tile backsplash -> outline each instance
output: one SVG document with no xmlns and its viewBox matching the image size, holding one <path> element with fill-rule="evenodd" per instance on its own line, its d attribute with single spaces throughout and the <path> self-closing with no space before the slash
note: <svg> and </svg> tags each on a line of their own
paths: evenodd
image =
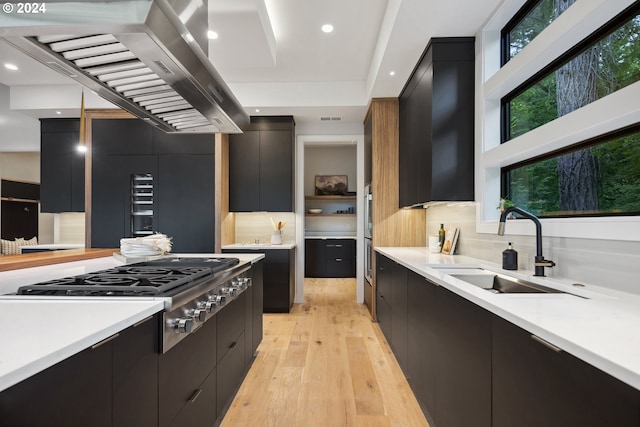
<svg viewBox="0 0 640 427">
<path fill-rule="evenodd" d="M 543 253 L 546 259 L 554 260 L 556 267 L 546 269 L 546 274 L 550 277 L 557 277 L 634 293 L 640 294 L 640 242 L 552 237 L 545 237 L 543 224 Z M 474 204 L 437 205 L 429 207 L 427 211 L 427 234 L 436 234 L 442 222 L 447 230 L 450 227 L 459 227 L 461 231 L 456 253 L 481 259 L 494 263 L 501 264 L 503 251 L 511 241 L 518 254 L 518 269 L 533 270 L 533 262 L 536 249 L 534 236 L 509 235 L 498 236 L 496 223 L 496 234 L 484 234 L 476 233 L 476 208 Z"/>
<path fill-rule="evenodd" d="M 271 217 L 276 224 L 279 220 L 285 223 L 283 230 L 283 242 L 295 242 L 296 238 L 295 233 L 295 213 L 289 212 L 253 212 L 249 213 L 235 213 L 235 219 L 236 223 L 235 232 L 236 239 L 235 243 L 254 243 L 257 239 L 262 243 L 269 243 L 273 232 L 271 221 Z"/>
</svg>

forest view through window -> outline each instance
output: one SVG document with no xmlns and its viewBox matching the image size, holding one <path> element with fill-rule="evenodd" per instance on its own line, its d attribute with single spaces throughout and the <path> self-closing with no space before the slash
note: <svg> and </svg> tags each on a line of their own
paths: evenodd
<svg viewBox="0 0 640 427">
<path fill-rule="evenodd" d="M 502 194 L 519 206 L 541 216 L 566 216 L 640 214 L 640 126 L 634 132 L 603 139 L 597 145 L 589 144 L 577 149 L 519 167 L 503 169 L 503 183 Z M 569 113 L 640 80 L 640 3 L 636 3 L 619 17 L 607 28 L 585 42 L 578 52 L 542 77 L 503 99 L 503 138 L 504 142 Z M 576 0 L 553 0 L 556 6 L 568 6 Z"/>
</svg>

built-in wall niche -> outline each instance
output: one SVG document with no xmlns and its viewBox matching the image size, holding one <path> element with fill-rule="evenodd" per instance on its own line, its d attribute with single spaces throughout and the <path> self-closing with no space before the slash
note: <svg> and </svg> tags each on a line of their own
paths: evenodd
<svg viewBox="0 0 640 427">
<path fill-rule="evenodd" d="M 305 145 L 304 181 L 305 209 L 305 229 L 307 233 L 315 233 L 319 232 L 334 233 L 355 234 L 357 223 L 356 198 L 357 184 L 357 146 L 351 142 L 342 144 L 337 143 Z M 316 176 L 346 176 L 347 186 L 345 194 L 335 195 L 318 195 L 316 189 Z"/>
</svg>

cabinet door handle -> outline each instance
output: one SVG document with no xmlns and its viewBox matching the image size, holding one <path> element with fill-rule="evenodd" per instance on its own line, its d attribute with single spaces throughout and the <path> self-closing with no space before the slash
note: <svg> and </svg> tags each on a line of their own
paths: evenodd
<svg viewBox="0 0 640 427">
<path fill-rule="evenodd" d="M 341 244 L 337 244 L 337 245 L 334 246 L 340 248 L 343 246 Z"/>
<path fill-rule="evenodd" d="M 341 262 L 342 260 L 342 258 L 336 258 L 335 261 L 337 262 Z"/>
<path fill-rule="evenodd" d="M 196 401 L 197 397 L 198 398 L 202 391 L 202 389 L 197 389 L 188 400 L 188 403 L 192 403 Z"/>
<path fill-rule="evenodd" d="M 141 320 L 133 325 L 134 328 L 144 323 L 145 323 L 152 318 L 153 318 L 153 315 L 150 315 L 150 316 L 146 318 Z"/>
<path fill-rule="evenodd" d="M 230 345 L 229 349 L 233 349 L 238 343 L 239 342 L 234 342 Z"/>
<path fill-rule="evenodd" d="M 537 336 L 532 334 L 531 337 L 533 340 L 541 344 L 555 352 L 558 353 L 562 351 L 562 349 Z"/>
<path fill-rule="evenodd" d="M 109 342 L 113 340 L 119 336 L 119 333 L 117 333 L 113 335 L 91 346 L 91 349 L 96 349 Z"/>
</svg>

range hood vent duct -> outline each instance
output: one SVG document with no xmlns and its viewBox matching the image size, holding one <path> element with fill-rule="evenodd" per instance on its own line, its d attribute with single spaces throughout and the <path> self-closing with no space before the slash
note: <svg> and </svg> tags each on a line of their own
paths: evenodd
<svg viewBox="0 0 640 427">
<path fill-rule="evenodd" d="M 184 132 L 205 133 L 241 133 L 249 124 L 249 118 L 204 53 L 206 46 L 207 15 L 206 0 L 136 0 L 74 1 L 46 2 L 46 12 L 15 14 L 18 2 L 8 2 L 14 4 L 14 13 L 0 13 L 0 37 L 18 49 L 54 70 L 69 77 L 125 110 L 168 133 Z"/>
</svg>

